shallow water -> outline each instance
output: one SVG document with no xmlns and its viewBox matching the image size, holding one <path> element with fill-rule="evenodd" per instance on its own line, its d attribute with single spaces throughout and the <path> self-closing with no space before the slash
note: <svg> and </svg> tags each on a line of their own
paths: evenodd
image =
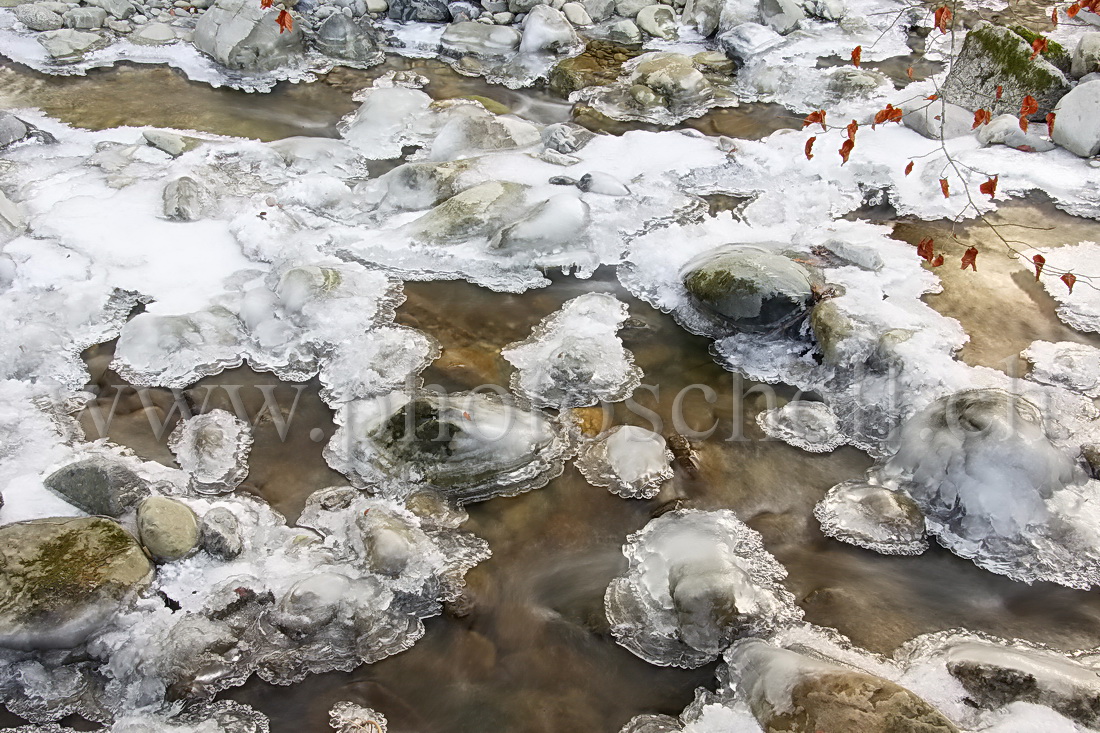
<svg viewBox="0 0 1100 733">
<path fill-rule="evenodd" d="M 659 396 L 640 389 L 637 403 L 654 411 L 670 433 L 673 398 L 688 385 L 707 384 L 719 394 L 711 405 L 696 390 L 685 403 L 692 428 L 718 427 L 712 437 L 696 444 L 698 473 L 677 468 L 676 476 L 653 501 L 627 501 L 588 485 L 571 466 L 545 489 L 471 506 L 467 529 L 489 541 L 494 556 L 468 573 L 468 592 L 440 618 L 428 620 L 426 636 L 408 652 L 354 671 L 315 676 L 287 689 L 255 681 L 225 694 L 267 713 L 276 732 L 326 730 L 328 708 L 346 699 L 383 711 L 394 733 L 536 733 L 566 730 L 613 733 L 633 715 L 644 712 L 679 713 L 699 685 L 713 685 L 714 664 L 695 671 L 655 668 L 617 646 L 608 632 L 602 604 L 604 589 L 625 564 L 619 549 L 627 535 L 670 506 L 730 508 L 764 536 L 766 546 L 789 571 L 787 584 L 811 622 L 837 628 L 861 646 L 886 654 L 915 635 L 958 626 L 1070 648 L 1100 646 L 1100 593 L 1014 583 L 937 548 L 915 558 L 888 558 L 824 538 L 811 509 L 833 484 L 861 475 L 872 461 L 854 448 L 817 456 L 762 437 L 754 418 L 768 404 L 763 394 L 714 364 L 705 339 L 685 334 L 671 319 L 626 294 L 606 269 L 590 280 L 559 279 L 549 288 L 520 295 L 495 293 L 461 282 L 408 283 L 397 321 L 434 335 L 445 351 L 423 377 L 450 390 L 507 382 L 511 370 L 499 352 L 570 298 L 586 292 L 611 292 L 629 303 L 633 319 L 622 336 Z M 269 139 L 292 135 L 335 135 L 335 121 L 354 108 L 351 93 L 388 68 L 412 68 L 432 77 L 427 90 L 438 97 L 481 95 L 540 122 L 568 118 L 568 107 L 539 92 L 514 92 L 462 76 L 435 62 L 399 60 L 367 72 L 339 69 L 319 83 L 280 86 L 270 95 L 249 95 L 192 84 L 167 68 L 125 66 L 70 78 L 44 77 L 12 65 L 1 66 L 0 102 L 15 106 L 33 104 L 73 124 L 96 128 L 125 124 L 170 126 Z M 959 252 L 973 240 L 981 250 L 978 274 L 943 267 L 944 293 L 926 298 L 933 307 L 963 322 L 973 339 L 959 356 L 969 363 L 1004 368 L 1034 339 L 1096 341 L 1057 322 L 1050 297 L 1030 281 L 1029 270 L 973 225 L 951 231 L 948 223 L 898 222 L 894 235 L 906 241 L 959 234 Z M 332 415 L 311 383 L 304 385 L 285 442 L 270 417 L 259 419 L 245 490 L 263 496 L 292 521 L 311 492 L 346 481 L 326 465 L 320 451 L 333 430 Z M 151 389 L 144 402 L 130 390 L 108 436 L 149 459 L 172 463 L 164 442 L 175 420 L 172 393 Z M 1053 228 L 1031 235 L 1049 245 L 1097 237 L 1097 224 L 1063 215 L 1040 201 L 1002 207 L 1004 223 L 1045 221 Z M 205 380 L 188 392 L 197 403 L 210 389 L 209 407 L 232 407 L 226 386 L 239 385 L 245 411 L 255 417 L 264 406 L 257 385 L 279 385 L 275 377 L 242 367 Z M 763 137 L 787 118 L 759 105 L 713 113 L 691 125 L 712 134 Z M 108 404 L 121 380 L 108 370 L 110 344 L 86 353 L 91 378 Z M 647 425 L 646 413 L 617 404 L 614 421 Z M 294 401 L 296 386 L 278 386 L 281 405 Z M 150 434 L 149 418 L 167 425 L 159 439 Z M 779 387 L 778 400 L 789 398 L 792 391 Z"/>
</svg>

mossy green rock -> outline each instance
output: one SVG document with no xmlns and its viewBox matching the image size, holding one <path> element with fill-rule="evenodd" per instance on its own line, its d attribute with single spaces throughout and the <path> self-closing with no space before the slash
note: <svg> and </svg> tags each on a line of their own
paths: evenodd
<svg viewBox="0 0 1100 733">
<path fill-rule="evenodd" d="M 490 236 L 503 226 L 523 208 L 524 193 L 528 186 L 505 181 L 489 181 L 470 188 L 455 195 L 438 205 L 409 225 L 412 236 L 429 244 L 455 244 L 477 238 Z"/>
<path fill-rule="evenodd" d="M 989 109 L 994 116 L 1002 114 L 1018 114 L 1024 97 L 1030 95 L 1038 101 L 1040 119 L 1053 109 L 1058 100 L 1070 90 L 1070 83 L 1063 72 L 1041 54 L 1032 60 L 1033 48 L 1020 34 L 1011 29 L 983 22 L 978 24 L 966 37 L 962 48 L 940 90 L 940 96 L 947 101 L 972 111 L 981 108 Z M 1001 98 L 997 99 L 997 86 L 1002 88 Z"/>
<path fill-rule="evenodd" d="M 152 581 L 153 568 L 136 540 L 115 521 L 99 517 L 40 519 L 0 527 L 0 646 L 22 649 L 65 648 L 76 646 L 109 621 L 125 603 Z"/>
<path fill-rule="evenodd" d="M 807 269 L 787 257 L 747 245 L 724 245 L 704 253 L 687 263 L 681 272 L 682 282 L 694 302 L 705 311 L 718 317 L 738 331 L 767 332 L 793 324 L 806 312 L 813 300 L 813 277 Z"/>
</svg>

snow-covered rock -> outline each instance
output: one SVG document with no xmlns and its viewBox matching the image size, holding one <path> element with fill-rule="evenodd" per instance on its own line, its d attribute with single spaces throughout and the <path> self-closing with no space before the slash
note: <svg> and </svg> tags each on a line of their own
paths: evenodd
<svg viewBox="0 0 1100 733">
<path fill-rule="evenodd" d="M 1052 138 L 1056 144 L 1081 157 L 1091 157 L 1100 153 L 1100 126 L 1097 122 L 1100 114 L 1100 83 L 1093 81 L 1080 84 L 1059 100 L 1054 110 L 1056 117 Z"/>
<path fill-rule="evenodd" d="M 276 22 L 277 10 L 261 8 L 260 4 L 249 0 L 218 0 L 200 17 L 195 27 L 194 46 L 231 70 L 267 71 L 288 65 L 303 49 L 304 36 L 299 23 L 289 31 L 283 32 Z"/>
</svg>

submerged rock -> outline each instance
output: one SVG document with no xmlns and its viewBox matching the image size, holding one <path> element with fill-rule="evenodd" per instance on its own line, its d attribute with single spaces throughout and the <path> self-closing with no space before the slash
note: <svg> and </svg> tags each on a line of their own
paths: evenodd
<svg viewBox="0 0 1100 733">
<path fill-rule="evenodd" d="M 864 733 L 958 733 L 956 726 L 935 708 L 912 692 L 896 683 L 877 676 L 775 646 L 758 639 L 745 639 L 732 646 L 726 656 L 732 683 L 740 689 L 761 726 L 770 733 L 818 733 L 822 731 L 857 731 Z"/>
<path fill-rule="evenodd" d="M 500 496 L 509 496 L 544 486 L 550 479 L 560 474 L 568 447 L 566 441 L 543 413 L 524 410 L 491 395 L 468 393 L 442 394 L 427 391 L 412 396 L 399 393 L 376 399 L 353 402 L 341 408 L 337 418 L 341 425 L 324 451 L 329 464 L 349 477 L 355 484 L 371 488 L 389 497 L 404 498 L 415 488 L 434 488 L 460 504 Z"/>
<path fill-rule="evenodd" d="M 706 104 L 713 96 L 713 87 L 703 74 L 696 68 L 689 56 L 673 53 L 655 52 L 642 55 L 635 62 L 629 78 L 631 83 L 645 86 L 657 94 L 662 104 L 670 109 L 691 108 Z"/>
<path fill-rule="evenodd" d="M 786 572 L 764 548 L 760 536 L 728 511 L 677 510 L 662 515 L 628 538 L 623 550 L 630 564 L 626 574 L 612 581 L 605 596 L 605 609 L 615 640 L 640 658 L 658 665 L 696 668 L 716 658 L 734 639 L 762 634 L 798 619 L 802 615 L 793 598 L 780 584 Z"/>
<path fill-rule="evenodd" d="M 1054 108 L 1059 99 L 1069 91 L 1070 83 L 1063 72 L 1041 55 L 1034 58 L 1030 43 L 1013 30 L 982 21 L 967 34 L 962 49 L 939 90 L 940 97 L 967 110 L 988 109 L 995 115 L 1006 114 L 1018 114 L 1022 99 L 1029 94 L 1037 100 L 1040 118 Z M 1002 93 L 1000 99 L 995 98 L 997 87 L 1001 87 Z"/>
<path fill-rule="evenodd" d="M 807 311 L 813 301 L 813 281 L 811 273 L 801 265 L 786 257 L 752 246 L 729 244 L 705 252 L 688 262 L 681 271 L 681 281 L 694 303 L 736 331 L 767 332 L 785 328 L 798 321 Z"/>
<path fill-rule="evenodd" d="M 662 436 L 646 429 L 634 426 L 615 426 L 605 435 L 582 445 L 574 465 L 592 486 L 603 487 L 624 498 L 650 499 L 657 495 L 664 483 L 673 477 L 671 463 L 673 456 Z"/>
<path fill-rule="evenodd" d="M 160 496 L 150 496 L 142 501 L 138 508 L 137 518 L 140 540 L 145 549 L 158 561 L 171 561 L 183 558 L 196 549 L 200 539 L 198 519 L 190 507 L 172 498 Z"/>
<path fill-rule="evenodd" d="M 61 496 L 65 500 L 88 514 L 118 517 L 131 509 L 150 492 L 147 482 L 116 459 L 100 456 L 94 456 L 66 466 L 56 471 L 44 480 L 45 487 Z"/>
<path fill-rule="evenodd" d="M 153 577 L 152 567 L 134 538 L 114 521 L 98 517 L 40 519 L 0 527 L 0 646 L 21 649 L 50 649 L 76 646 L 109 621 L 123 605 L 149 584 Z"/>
<path fill-rule="evenodd" d="M 890 555 L 915 555 L 923 553 L 927 548 L 925 520 L 920 508 L 912 498 L 900 491 L 893 491 L 881 486 L 860 481 L 848 481 L 834 486 L 815 508 L 814 513 L 825 535 L 863 548 Z"/>
<path fill-rule="evenodd" d="M 593 86 L 604 86 L 612 84 L 618 80 L 624 62 L 639 55 L 639 51 L 602 40 L 589 40 L 583 52 L 576 56 L 559 61 L 549 72 L 548 82 L 549 90 L 563 97 L 568 97 L 572 92 Z"/>
<path fill-rule="evenodd" d="M 276 22 L 277 11 L 262 8 L 260 3 L 250 0 L 218 0 L 201 16 L 195 26 L 193 42 L 196 48 L 230 69 L 245 71 L 269 71 L 289 65 L 304 50 L 304 36 L 299 23 L 289 31 L 283 32 Z"/>
</svg>

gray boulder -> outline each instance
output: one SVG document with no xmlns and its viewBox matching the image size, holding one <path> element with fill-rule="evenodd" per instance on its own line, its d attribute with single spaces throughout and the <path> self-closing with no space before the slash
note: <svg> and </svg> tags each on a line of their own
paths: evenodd
<svg viewBox="0 0 1100 733">
<path fill-rule="evenodd" d="M 47 477 L 44 482 L 45 487 L 62 497 L 66 501 L 88 514 L 118 517 L 127 512 L 150 492 L 146 481 L 116 460 L 96 456 L 65 466 Z"/>
<path fill-rule="evenodd" d="M 1100 81 L 1092 81 L 1080 84 L 1061 99 L 1055 109 L 1056 118 L 1052 138 L 1054 143 L 1082 157 L 1090 157 L 1100 154 Z"/>
<path fill-rule="evenodd" d="M 376 59 L 380 52 L 375 38 L 369 27 L 355 21 L 341 13 L 335 13 L 320 24 L 313 39 L 315 47 L 323 53 L 331 57 L 362 64 L 370 63 Z"/>
<path fill-rule="evenodd" d="M 157 561 L 172 561 L 185 557 L 196 549 L 200 539 L 198 519 L 190 507 L 172 498 L 161 496 L 150 496 L 143 500 L 138 508 L 137 519 L 140 541 L 145 548 Z"/>
<path fill-rule="evenodd" d="M 672 9 L 665 5 L 659 4 L 645 7 L 636 15 L 636 22 L 640 30 L 652 36 L 668 40 L 675 40 L 678 36 L 676 19 Z"/>
<path fill-rule="evenodd" d="M 657 4 L 659 0 L 617 0 L 615 7 L 615 12 L 619 15 L 626 18 L 634 18 L 646 6 Z"/>
<path fill-rule="evenodd" d="M 1018 114 L 1023 98 L 1029 95 L 1038 100 L 1039 118 L 1044 117 L 1069 90 L 1070 82 L 1061 71 L 1041 56 L 1031 59 L 1033 51 L 1029 43 L 1012 30 L 982 21 L 968 33 L 962 48 L 940 90 L 940 98 L 971 111 L 981 108 L 989 109 L 993 114 Z M 997 86 L 1003 87 L 1001 99 L 996 99 Z"/>
<path fill-rule="evenodd" d="M 388 9 L 388 17 L 393 20 L 444 23 L 450 20 L 451 16 L 445 0 L 391 0 Z"/>
<path fill-rule="evenodd" d="M 148 144 L 172 156 L 176 157 L 193 148 L 198 144 L 197 140 L 161 130 L 145 130 L 142 135 Z"/>
<path fill-rule="evenodd" d="M 526 186 L 509 182 L 488 181 L 456 194 L 432 209 L 408 226 L 409 233 L 416 238 L 433 244 L 450 244 L 493 235 L 521 209 Z"/>
<path fill-rule="evenodd" d="M 178 221 L 196 221 L 203 218 L 209 198 L 209 194 L 206 188 L 192 177 L 183 176 L 166 184 L 163 194 L 164 214 L 167 218 Z"/>
<path fill-rule="evenodd" d="M 109 621 L 126 602 L 149 585 L 153 577 L 152 566 L 133 537 L 114 521 L 98 517 L 40 519 L 0 527 L 0 646 L 19 649 L 46 649 L 75 647 Z"/>
<path fill-rule="evenodd" d="M 31 128 L 21 120 L 8 112 L 0 112 L 0 151 L 14 143 L 28 138 L 31 132 Z"/>
<path fill-rule="evenodd" d="M 782 36 L 771 28 L 752 22 L 744 22 L 719 35 L 717 40 L 722 51 L 730 58 L 739 63 L 745 63 L 755 56 L 782 42 Z"/>
<path fill-rule="evenodd" d="M 164 45 L 174 43 L 177 39 L 176 31 L 169 25 L 165 23 L 154 22 L 144 25 L 136 32 L 131 35 L 130 40 L 139 45 L 153 46 Z"/>
<path fill-rule="evenodd" d="M 62 17 L 65 27 L 80 30 L 93 30 L 102 28 L 106 22 L 107 16 L 107 12 L 101 8 L 95 7 L 76 7 L 65 12 Z"/>
<path fill-rule="evenodd" d="M 1082 35 L 1072 55 L 1071 66 L 1071 76 L 1079 79 L 1090 73 L 1100 71 L 1100 32 L 1093 32 Z"/>
<path fill-rule="evenodd" d="M 988 123 L 977 128 L 977 138 L 983 145 L 1002 144 L 1012 148 L 1023 149 L 1035 152 L 1044 152 L 1054 149 L 1055 145 L 1050 141 L 1033 132 L 1024 132 L 1020 127 L 1018 118 L 1013 115 L 1001 115 L 993 119 Z"/>
<path fill-rule="evenodd" d="M 795 323 L 805 314 L 813 301 L 813 278 L 810 272 L 789 258 L 751 246 L 730 244 L 721 246 L 703 253 L 687 263 L 681 271 L 681 280 L 692 300 L 702 309 L 738 331 L 769 332 Z"/>
<path fill-rule="evenodd" d="M 512 54 L 520 47 L 521 33 L 512 27 L 492 25 L 476 22 L 460 22 L 449 25 L 441 37 L 443 51 L 458 55 L 500 56 Z"/>
<path fill-rule="evenodd" d="M 239 556 L 243 550 L 243 543 L 238 519 L 231 511 L 223 507 L 216 507 L 203 514 L 200 530 L 202 548 L 213 557 L 224 560 L 232 560 Z"/>
<path fill-rule="evenodd" d="M 114 18 L 120 20 L 124 20 L 129 18 L 135 14 L 136 9 L 133 3 L 129 0 L 87 0 L 88 5 L 101 8 Z"/>
<path fill-rule="evenodd" d="M 598 22 L 608 19 L 614 14 L 615 8 L 614 0 L 581 0 L 581 3 L 588 14 L 593 21 Z"/>
<path fill-rule="evenodd" d="M 972 134 L 972 130 L 974 114 L 968 110 L 941 100 L 930 101 L 923 99 L 902 103 L 903 116 L 902 124 L 929 139 L 951 139 Z M 1018 119 L 1015 124 L 1019 129 Z"/>
<path fill-rule="evenodd" d="M 790 33 L 798 27 L 798 23 L 805 19 L 806 15 L 800 4 L 794 0 L 760 0 L 760 11 L 763 18 L 764 24 L 783 35 Z"/>
<path fill-rule="evenodd" d="M 38 41 L 55 61 L 64 62 L 78 61 L 84 54 L 106 47 L 110 41 L 105 37 L 97 33 L 81 31 L 68 28 L 62 29 L 42 32 L 37 37 Z"/>
<path fill-rule="evenodd" d="M 16 18 L 30 29 L 36 31 L 48 31 L 63 28 L 63 20 L 61 15 L 38 4 L 32 3 L 17 6 L 14 11 Z"/>
<path fill-rule="evenodd" d="M 218 0 L 199 19 L 195 27 L 193 42 L 198 49 L 230 69 L 252 71 L 267 71 L 286 65 L 303 50 L 303 34 L 300 23 L 296 23 L 291 31 L 281 32 L 276 22 L 277 12 L 271 9 L 265 9 L 252 0 Z"/>
<path fill-rule="evenodd" d="M 561 12 L 547 5 L 539 5 L 530 10 L 524 22 L 520 47 L 520 51 L 526 53 L 568 53 L 576 49 L 580 42 L 579 38 L 572 26 Z"/>
<path fill-rule="evenodd" d="M 641 43 L 642 39 L 641 32 L 635 23 L 629 19 L 625 19 L 612 24 L 609 29 L 609 39 L 616 43 L 631 45 Z"/>
<path fill-rule="evenodd" d="M 682 13 L 681 20 L 686 25 L 694 27 L 704 36 L 710 36 L 717 31 L 721 14 L 721 3 L 716 0 L 686 0 Z"/>
</svg>

